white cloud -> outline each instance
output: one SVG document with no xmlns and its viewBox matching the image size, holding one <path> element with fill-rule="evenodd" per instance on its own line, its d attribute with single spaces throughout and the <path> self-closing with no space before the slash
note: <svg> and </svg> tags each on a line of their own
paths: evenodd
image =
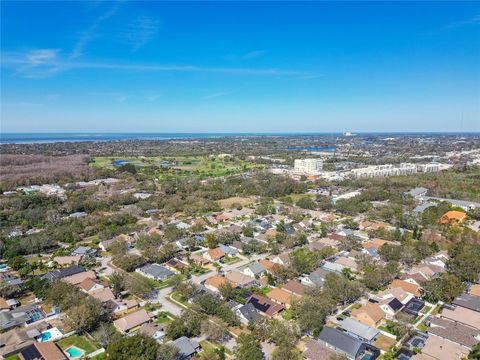
<svg viewBox="0 0 480 360">
<path fill-rule="evenodd" d="M 160 27 L 160 21 L 147 16 L 142 16 L 132 21 L 128 26 L 125 32 L 121 34 L 122 38 L 132 47 L 132 51 L 137 51 L 148 43 L 154 39 L 157 34 Z"/>
</svg>

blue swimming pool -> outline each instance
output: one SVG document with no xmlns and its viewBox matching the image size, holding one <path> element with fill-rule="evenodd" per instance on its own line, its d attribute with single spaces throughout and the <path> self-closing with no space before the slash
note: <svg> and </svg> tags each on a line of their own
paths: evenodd
<svg viewBox="0 0 480 360">
<path fill-rule="evenodd" d="M 84 352 L 84 351 L 74 346 L 68 347 L 65 351 L 71 359 L 72 358 L 77 358 L 83 356 Z"/>
<path fill-rule="evenodd" d="M 374 358 L 375 357 L 371 354 L 364 354 L 362 358 L 362 360 L 373 360 Z"/>
<path fill-rule="evenodd" d="M 51 339 L 52 337 L 52 335 L 50 331 L 44 331 L 46 332 L 41 333 L 40 340 L 41 342 L 45 342 Z"/>
</svg>

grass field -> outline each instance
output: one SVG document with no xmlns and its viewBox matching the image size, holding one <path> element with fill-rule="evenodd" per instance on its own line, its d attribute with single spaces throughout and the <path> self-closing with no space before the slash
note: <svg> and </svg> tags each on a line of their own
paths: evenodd
<svg viewBox="0 0 480 360">
<path fill-rule="evenodd" d="M 73 345 L 78 347 L 85 351 L 87 354 L 92 352 L 100 348 L 96 346 L 93 341 L 92 341 L 85 336 L 74 335 L 67 338 L 63 339 L 62 339 L 57 343 L 59 347 L 63 350 L 64 350 L 70 346 Z"/>
<path fill-rule="evenodd" d="M 89 166 L 100 168 L 107 168 L 114 169 L 112 162 L 116 160 L 122 160 L 136 166 L 138 171 L 152 178 L 163 180 L 173 177 L 196 177 L 201 178 L 218 177 L 240 173 L 263 167 L 264 166 L 236 159 L 232 160 L 225 160 L 214 157 L 188 156 L 166 157 L 155 156 L 157 157 L 95 157 Z"/>
</svg>

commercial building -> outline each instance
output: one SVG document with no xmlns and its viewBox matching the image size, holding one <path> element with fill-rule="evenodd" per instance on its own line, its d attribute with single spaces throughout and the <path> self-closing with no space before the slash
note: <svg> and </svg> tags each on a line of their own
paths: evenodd
<svg viewBox="0 0 480 360">
<path fill-rule="evenodd" d="M 294 162 L 294 167 L 295 171 L 309 174 L 313 173 L 317 173 L 323 169 L 323 159 L 310 158 L 308 159 L 296 159 Z"/>
</svg>

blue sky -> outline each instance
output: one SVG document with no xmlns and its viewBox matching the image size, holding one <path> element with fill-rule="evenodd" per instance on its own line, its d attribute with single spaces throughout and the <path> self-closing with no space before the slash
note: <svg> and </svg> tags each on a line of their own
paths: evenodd
<svg viewBox="0 0 480 360">
<path fill-rule="evenodd" d="M 417 131 L 480 131 L 480 2 L 308 2 L 302 3 L 276 2 L 135 2 L 131 1 L 51 2 L 1 1 L 1 128 L 2 132 L 68 131 L 145 132 L 252 132 Z"/>
</svg>

